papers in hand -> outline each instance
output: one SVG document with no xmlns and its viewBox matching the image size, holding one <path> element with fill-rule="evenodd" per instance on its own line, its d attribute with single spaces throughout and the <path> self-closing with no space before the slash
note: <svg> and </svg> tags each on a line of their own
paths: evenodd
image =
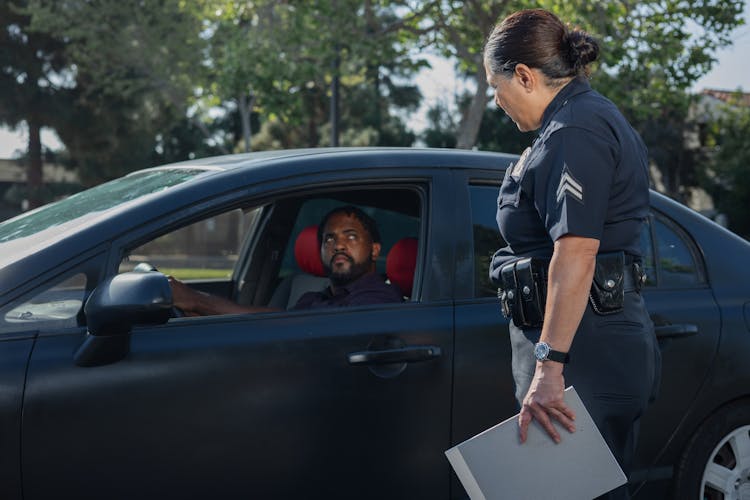
<svg viewBox="0 0 750 500">
<path fill-rule="evenodd" d="M 576 432 L 572 434 L 555 424 L 563 440 L 557 445 L 535 420 L 529 427 L 526 443 L 520 444 L 517 415 L 449 449 L 445 453 L 458 477 L 472 500 L 514 499 L 519 500 L 536 500 L 540 499 L 571 500 L 591 499 L 626 483 L 627 479 L 573 387 L 569 387 L 564 394 L 565 403 L 575 412 Z"/>
</svg>

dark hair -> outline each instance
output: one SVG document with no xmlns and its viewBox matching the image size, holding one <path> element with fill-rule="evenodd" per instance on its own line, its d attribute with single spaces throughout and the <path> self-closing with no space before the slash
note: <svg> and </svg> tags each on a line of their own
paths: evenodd
<svg viewBox="0 0 750 500">
<path fill-rule="evenodd" d="M 349 216 L 353 216 L 362 224 L 369 235 L 373 243 L 380 243 L 381 241 L 380 235 L 375 220 L 364 212 L 362 209 L 349 205 L 335 208 L 327 213 L 323 218 L 319 224 L 317 233 L 319 245 L 322 243 L 323 233 L 325 227 L 329 219 L 334 215 L 339 213 L 343 213 Z"/>
<path fill-rule="evenodd" d="M 597 41 L 586 33 L 578 29 L 570 30 L 552 13 L 542 9 L 530 9 L 516 12 L 510 15 L 494 28 L 485 45 L 484 58 L 492 74 L 507 74 L 513 72 L 517 64 L 523 63 L 531 68 L 537 68 L 546 76 L 550 85 L 554 86 L 559 84 L 559 80 L 574 76 L 588 76 L 588 65 L 597 59 L 599 50 Z"/>
</svg>

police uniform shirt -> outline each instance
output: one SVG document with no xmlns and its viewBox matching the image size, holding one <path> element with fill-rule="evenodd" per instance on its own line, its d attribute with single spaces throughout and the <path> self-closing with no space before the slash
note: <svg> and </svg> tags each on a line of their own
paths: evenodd
<svg viewBox="0 0 750 500">
<path fill-rule="evenodd" d="M 567 234 L 600 240 L 600 252 L 620 250 L 640 257 L 640 232 L 648 211 L 649 182 L 647 153 L 645 145 L 612 102 L 593 90 L 585 79 L 577 78 L 568 83 L 555 97 L 545 110 L 539 136 L 515 164 L 507 169 L 498 197 L 497 224 L 508 246 L 496 251 L 491 268 L 491 278 L 499 283 L 499 267 L 522 256 L 551 257 L 554 241 Z"/>
</svg>

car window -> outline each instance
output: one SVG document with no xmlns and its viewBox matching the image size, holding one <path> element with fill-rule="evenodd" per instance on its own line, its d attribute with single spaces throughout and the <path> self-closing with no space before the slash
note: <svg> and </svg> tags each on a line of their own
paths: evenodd
<svg viewBox="0 0 750 500">
<path fill-rule="evenodd" d="M 228 279 L 232 274 L 246 235 L 258 219 L 261 208 L 249 210 L 235 209 L 197 222 L 161 236 L 132 250 L 120 264 L 119 273 L 130 271 L 138 264 L 147 263 L 155 267 L 161 272 L 183 280 L 206 279 Z"/>
<path fill-rule="evenodd" d="M 705 281 L 704 276 L 697 257 L 698 253 L 686 235 L 675 225 L 661 215 L 655 215 L 648 218 L 641 236 L 641 245 L 644 258 L 644 266 L 647 276 L 646 287 L 673 288 L 681 288 L 702 285 Z"/>
<path fill-rule="evenodd" d="M 353 204 L 361 209 L 376 221 L 381 237 L 382 252 L 376 263 L 377 271 L 384 275 L 386 271 L 386 260 L 389 251 L 398 240 L 405 237 L 418 237 L 420 222 L 418 217 L 405 214 L 384 208 Z M 302 205 L 291 233 L 292 237 L 285 249 L 279 276 L 281 278 L 300 272 L 294 254 L 295 237 L 305 228 L 313 225 L 317 226 L 324 216 L 331 210 L 342 205 L 341 200 L 325 197 L 305 201 Z"/>
<path fill-rule="evenodd" d="M 657 286 L 667 288 L 695 286 L 701 284 L 703 280 L 691 245 L 679 229 L 660 217 L 653 218 L 655 240 L 656 240 L 655 250 L 658 266 L 658 275 Z"/>
<path fill-rule="evenodd" d="M 87 286 L 87 277 L 85 273 L 78 272 L 51 285 L 35 293 L 29 298 L 24 299 L 20 304 L 14 304 L 2 311 L 2 323 L 0 323 L 0 333 L 25 330 L 43 324 L 46 328 L 53 327 L 61 328 L 74 326 L 78 324 L 77 317 L 82 308 L 85 299 Z"/>
<path fill-rule="evenodd" d="M 470 190 L 472 217 L 474 254 L 474 291 L 475 297 L 497 297 L 497 287 L 492 284 L 489 278 L 489 268 L 493 252 L 506 245 L 499 232 L 495 218 L 497 206 L 498 187 L 493 185 L 471 185 Z"/>
</svg>

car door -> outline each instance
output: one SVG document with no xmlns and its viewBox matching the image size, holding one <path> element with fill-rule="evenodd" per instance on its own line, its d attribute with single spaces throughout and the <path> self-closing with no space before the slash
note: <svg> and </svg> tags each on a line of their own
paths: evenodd
<svg viewBox="0 0 750 500">
<path fill-rule="evenodd" d="M 495 217 L 501 173 L 494 171 L 456 171 L 455 175 L 456 207 L 453 222 L 458 243 L 456 258 L 456 334 L 454 357 L 454 396 L 451 444 L 456 444 L 496 424 L 517 412 L 510 361 L 511 355 L 507 319 L 503 317 L 497 299 L 497 290 L 489 280 L 489 265 L 492 254 L 504 244 L 497 228 Z M 454 474 L 451 489 L 451 498 L 466 498 L 465 491 Z"/>
<path fill-rule="evenodd" d="M 674 220 L 654 209 L 647 228 L 642 234 L 642 246 L 645 252 L 646 271 L 648 278 L 643 293 L 647 308 L 655 327 L 662 358 L 661 383 L 658 396 L 642 420 L 634 473 L 630 481 L 635 484 L 647 478 L 655 482 L 649 487 L 656 488 L 660 479 L 665 488 L 672 476 L 672 464 L 660 462 L 661 453 L 685 416 L 710 371 L 718 346 L 721 330 L 720 313 L 707 279 L 705 269 L 699 249 L 689 236 Z"/>
<path fill-rule="evenodd" d="M 30 360 L 24 405 L 23 438 L 24 497 L 31 500 L 60 494 L 78 498 L 252 497 L 257 498 L 447 498 L 450 470 L 442 452 L 449 446 L 453 344 L 453 309 L 451 291 L 452 240 L 449 227 L 437 225 L 422 230 L 420 296 L 408 303 L 340 309 L 173 319 L 166 325 L 136 327 L 129 336 L 129 352 L 123 360 L 99 366 L 77 367 L 72 359 L 86 332 L 51 332 L 38 338 Z M 420 180 L 426 184 L 423 220 L 448 220 L 452 205 L 435 201 L 438 190 L 449 196 L 450 181 L 437 173 L 427 179 L 422 171 Z M 310 179 L 301 179 L 299 185 L 310 186 Z"/>
</svg>

